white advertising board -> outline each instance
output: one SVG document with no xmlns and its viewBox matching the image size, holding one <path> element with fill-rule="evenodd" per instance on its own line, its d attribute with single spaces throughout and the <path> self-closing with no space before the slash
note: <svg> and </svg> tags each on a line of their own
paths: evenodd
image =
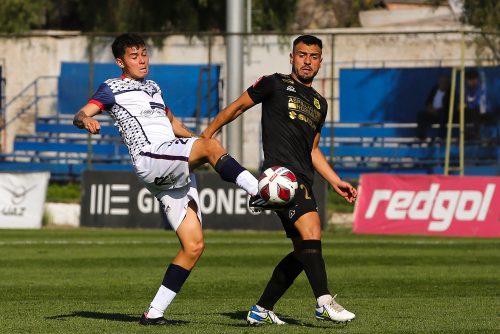
<svg viewBox="0 0 500 334">
<path fill-rule="evenodd" d="M 36 172 L 32 173 L 0 173 L 0 228 L 40 228 L 42 224 L 43 211 L 50 173 L 46 172 Z"/>
</svg>

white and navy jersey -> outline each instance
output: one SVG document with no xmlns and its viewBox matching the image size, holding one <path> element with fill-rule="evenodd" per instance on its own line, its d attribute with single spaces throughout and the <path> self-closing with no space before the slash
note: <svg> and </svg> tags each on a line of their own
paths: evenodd
<svg viewBox="0 0 500 334">
<path fill-rule="evenodd" d="M 135 164 L 135 157 L 140 153 L 143 148 L 151 145 L 169 141 L 175 139 L 175 135 L 173 131 L 172 126 L 167 116 L 169 110 L 164 103 L 161 90 L 157 83 L 151 80 L 133 80 L 122 76 L 119 78 L 109 79 L 102 83 L 92 97 L 89 102 L 97 105 L 102 111 L 107 110 L 114 120 L 124 142 L 127 147 L 132 160 Z"/>
</svg>

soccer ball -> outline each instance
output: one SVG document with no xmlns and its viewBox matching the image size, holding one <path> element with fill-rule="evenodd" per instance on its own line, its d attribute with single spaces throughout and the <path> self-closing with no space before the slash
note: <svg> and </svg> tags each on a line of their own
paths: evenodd
<svg viewBox="0 0 500 334">
<path fill-rule="evenodd" d="M 259 178 L 258 186 L 260 197 L 268 204 L 281 205 L 285 205 L 291 202 L 294 198 L 295 192 L 298 187 L 297 179 L 294 173 L 285 167 L 274 166 L 267 169 L 263 172 Z"/>
</svg>

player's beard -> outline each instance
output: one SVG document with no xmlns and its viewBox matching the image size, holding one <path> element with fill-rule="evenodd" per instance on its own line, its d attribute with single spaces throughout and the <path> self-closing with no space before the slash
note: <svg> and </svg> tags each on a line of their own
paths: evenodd
<svg viewBox="0 0 500 334">
<path fill-rule="evenodd" d="M 299 74 L 299 72 L 296 67 L 292 65 L 292 71 L 295 75 L 298 80 L 303 84 L 308 85 L 312 83 L 314 79 L 314 78 L 318 72 L 318 71 L 311 73 L 313 74 L 309 77 L 305 77 Z"/>
</svg>

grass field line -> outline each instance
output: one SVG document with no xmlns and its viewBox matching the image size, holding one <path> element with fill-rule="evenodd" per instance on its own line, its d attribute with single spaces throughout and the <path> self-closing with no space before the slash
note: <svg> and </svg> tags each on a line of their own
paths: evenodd
<svg viewBox="0 0 500 334">
<path fill-rule="evenodd" d="M 56 240 L 22 240 L 0 241 L 0 246 L 31 245 L 143 245 L 166 244 L 179 244 L 179 240 L 172 238 L 171 239 L 153 240 L 66 240 L 62 239 Z M 463 243 L 452 240 L 443 240 L 438 240 L 344 240 L 322 240 L 323 244 L 378 244 L 425 245 L 451 244 Z M 209 239 L 205 240 L 205 244 L 226 244 L 230 245 L 237 244 L 262 244 L 271 245 L 288 244 L 291 242 L 287 239 L 277 240 L 252 240 L 237 238 L 231 240 L 225 239 Z"/>
</svg>

